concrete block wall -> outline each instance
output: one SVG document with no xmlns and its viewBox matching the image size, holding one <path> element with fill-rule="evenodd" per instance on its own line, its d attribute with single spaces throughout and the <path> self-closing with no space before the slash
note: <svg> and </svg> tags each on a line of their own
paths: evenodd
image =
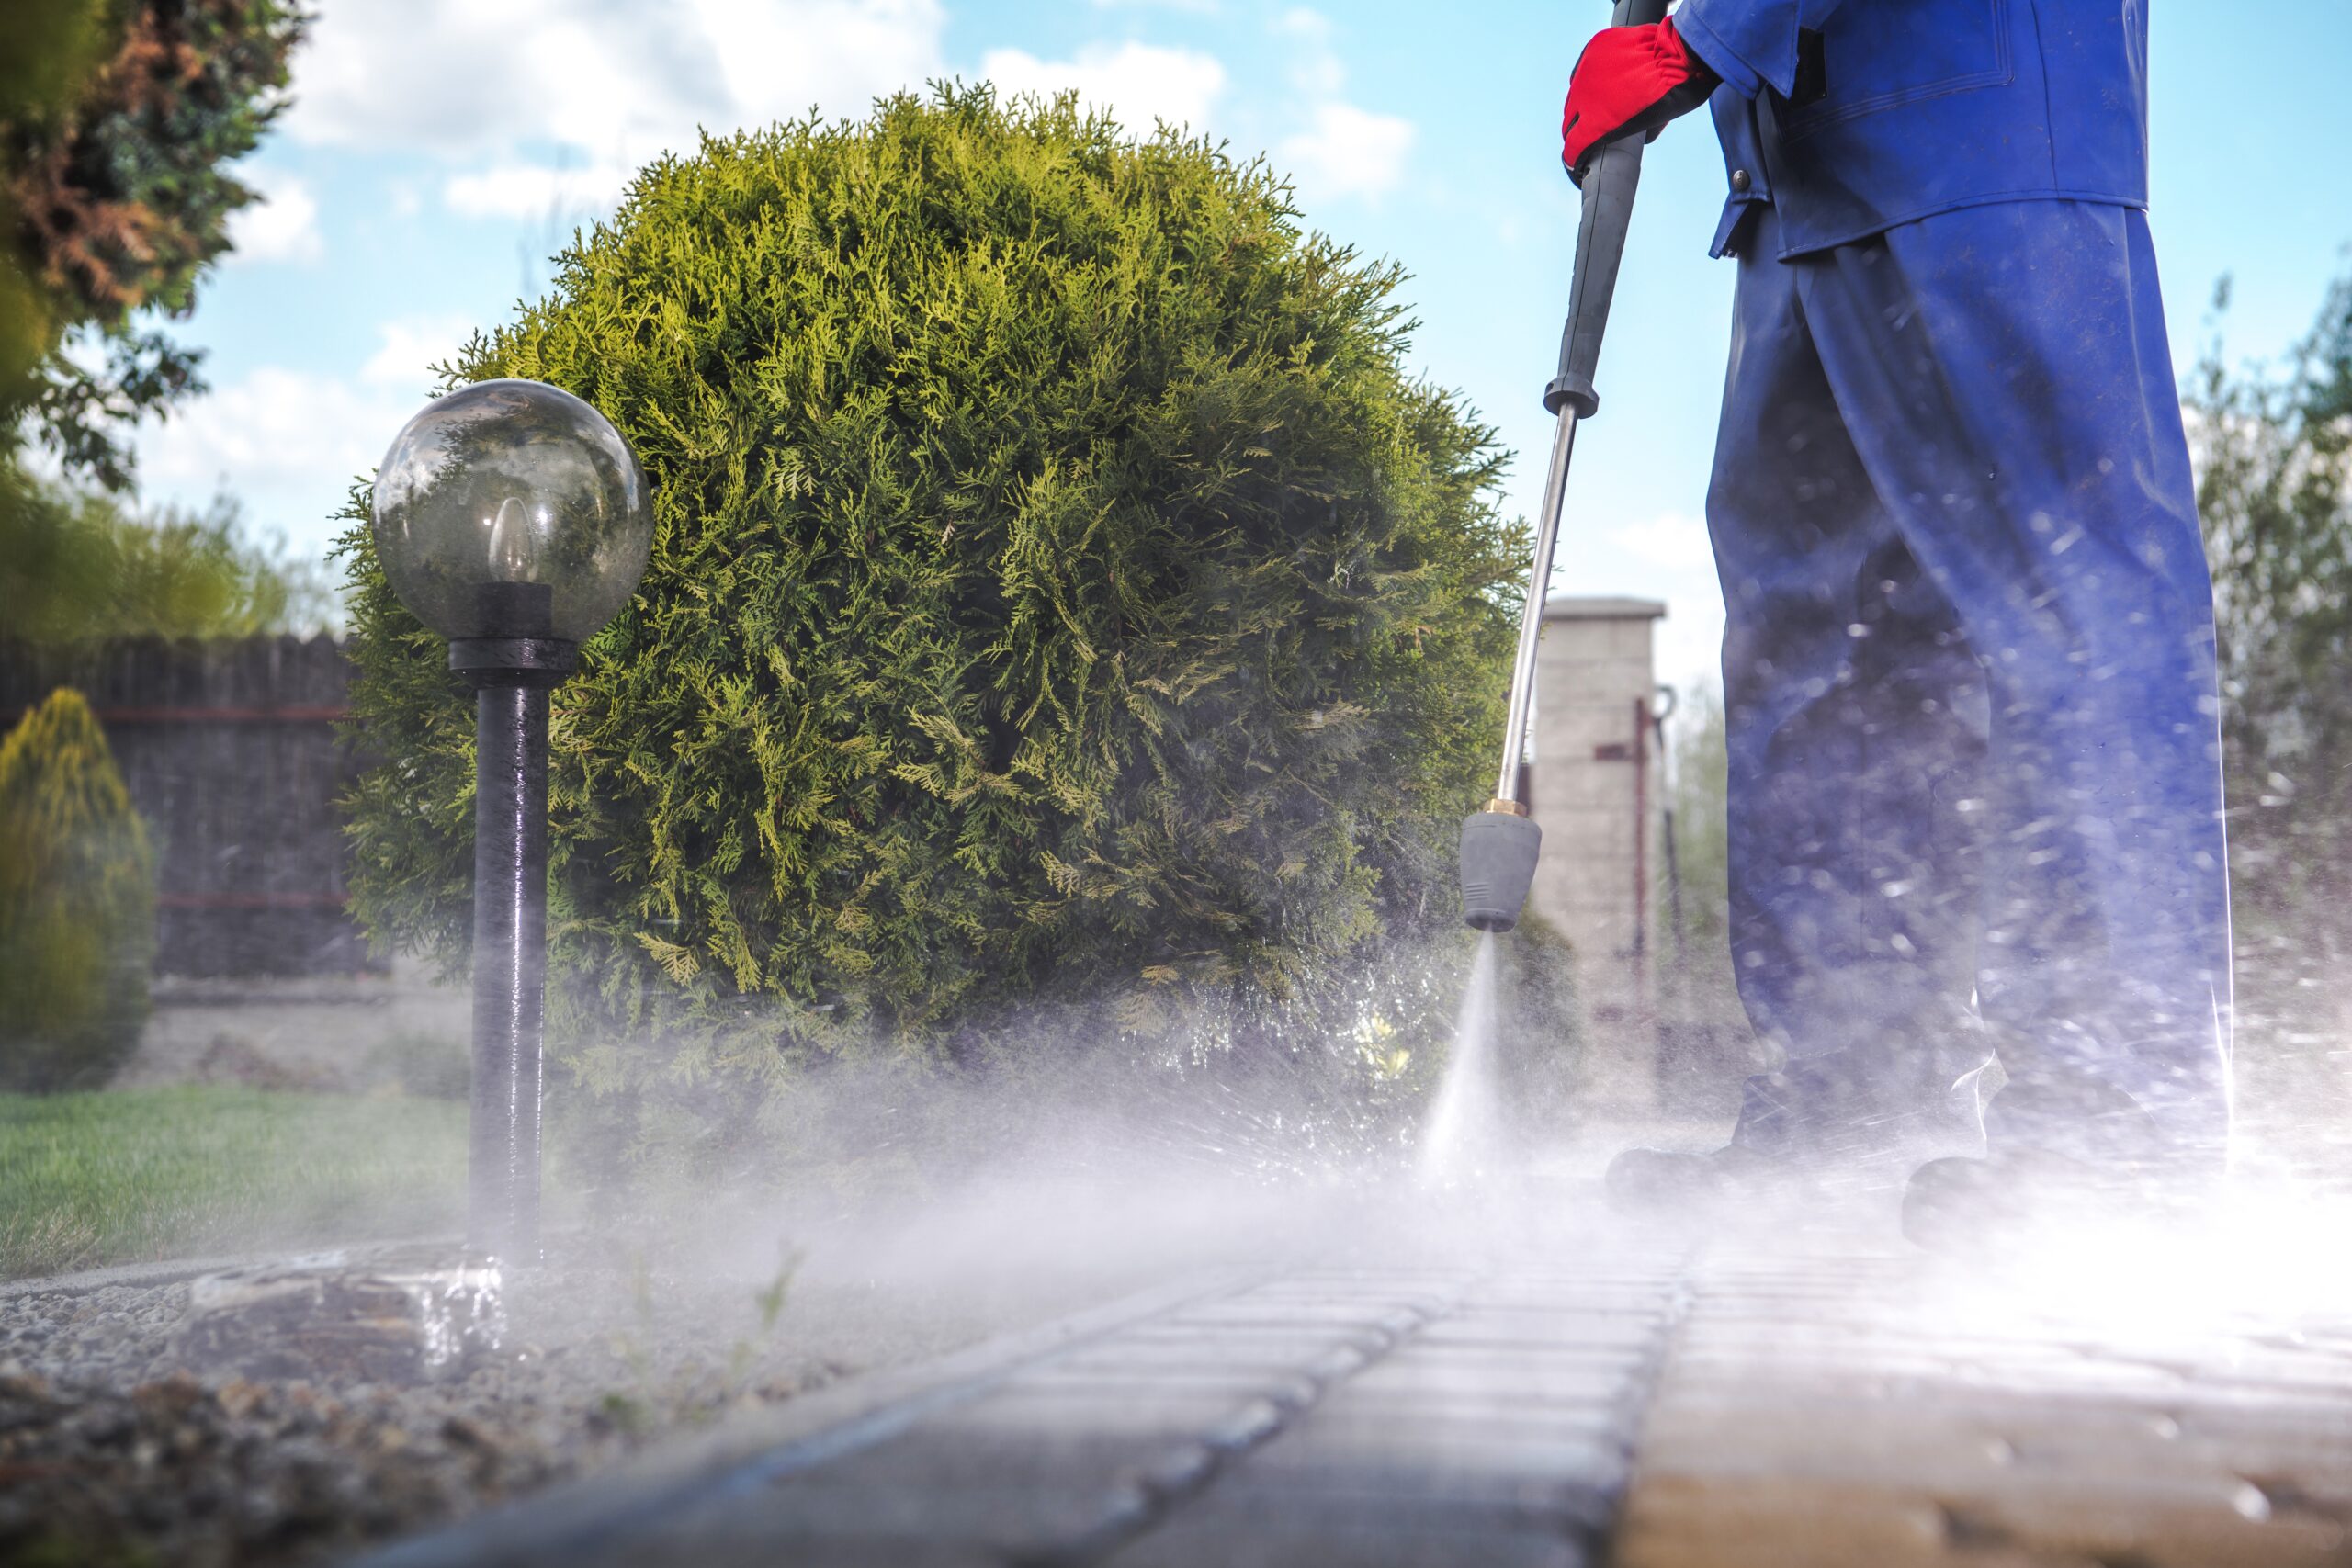
<svg viewBox="0 0 2352 1568">
<path fill-rule="evenodd" d="M 1654 623 L 1667 613 L 1662 603 L 1624 598 L 1555 598 L 1546 606 L 1531 738 L 1532 811 L 1545 835 L 1530 905 L 1572 943 L 1591 1066 L 1589 1091 L 1597 1107 L 1616 1114 L 1645 1115 L 1656 1107 L 1657 1077 L 1655 962 L 1660 932 L 1663 773 L 1649 718 L 1655 699 Z"/>
</svg>

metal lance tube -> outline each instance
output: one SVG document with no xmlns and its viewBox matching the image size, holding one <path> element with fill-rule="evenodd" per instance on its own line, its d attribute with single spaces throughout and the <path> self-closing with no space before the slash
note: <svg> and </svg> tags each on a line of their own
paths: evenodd
<svg viewBox="0 0 2352 1568">
<path fill-rule="evenodd" d="M 1496 802 L 1524 807 L 1520 797 L 1520 767 L 1532 713 L 1536 662 L 1552 560 L 1555 554 L 1578 415 L 1573 404 L 1564 402 L 1559 408 L 1531 568 L 1529 590 L 1523 611 L 1512 675 L 1501 765 L 1494 795 Z"/>
<path fill-rule="evenodd" d="M 1577 427 L 1599 409 L 1593 379 L 1638 182 L 1643 142 L 1628 137 L 1600 148 L 1585 168 L 1570 299 L 1557 372 L 1545 389 L 1544 401 L 1556 422 L 1510 686 L 1502 753 L 1495 794 L 1485 808 L 1464 820 L 1461 843 L 1461 877 L 1464 922 L 1476 930 L 1508 931 L 1517 923 L 1532 880 L 1543 838 L 1521 795 L 1520 771 L 1533 701 L 1537 653 Z M 1665 15 L 1667 0 L 1619 0 L 1612 25 L 1654 24 Z"/>
</svg>

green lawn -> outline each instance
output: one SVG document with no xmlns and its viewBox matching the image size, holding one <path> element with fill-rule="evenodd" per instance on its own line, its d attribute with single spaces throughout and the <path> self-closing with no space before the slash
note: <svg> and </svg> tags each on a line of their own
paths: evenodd
<svg viewBox="0 0 2352 1568">
<path fill-rule="evenodd" d="M 0 1094 L 0 1279 L 109 1264 L 237 1251 L 249 1247 L 414 1235 L 456 1228 L 463 1213 L 466 1108 L 460 1102 L 406 1097 L 354 1097 L 213 1086 L 187 1086 L 35 1097 Z"/>
</svg>

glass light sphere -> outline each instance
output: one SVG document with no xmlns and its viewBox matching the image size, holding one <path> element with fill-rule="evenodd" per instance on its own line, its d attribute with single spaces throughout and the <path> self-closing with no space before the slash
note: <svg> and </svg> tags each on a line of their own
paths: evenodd
<svg viewBox="0 0 2352 1568">
<path fill-rule="evenodd" d="M 429 627 L 452 639 L 531 635 L 528 629 L 488 624 L 498 595 L 483 593 L 486 584 L 538 583 L 550 590 L 553 637 L 573 642 L 586 641 L 627 603 L 648 564 L 651 535 L 648 480 L 616 427 L 591 405 L 556 387 L 526 379 L 503 378 L 476 383 L 435 399 L 400 430 L 381 463 L 374 487 L 373 532 L 379 556 L 400 599 Z"/>
</svg>

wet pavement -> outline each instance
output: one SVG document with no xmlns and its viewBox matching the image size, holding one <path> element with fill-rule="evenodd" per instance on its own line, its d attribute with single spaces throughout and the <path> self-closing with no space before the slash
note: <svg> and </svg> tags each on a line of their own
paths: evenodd
<svg viewBox="0 0 2352 1568">
<path fill-rule="evenodd" d="M 1626 1568 L 1743 1562 L 1890 1568 L 1917 1564 L 2156 1568 L 2352 1563 L 2352 1314 L 2275 1314 L 2199 1308 L 2193 1268 L 2144 1281 L 2104 1280 L 2096 1266 L 2064 1274 L 2056 1288 L 2012 1289 L 1908 1256 L 1785 1259 L 1724 1255 L 1702 1264 L 1642 1427 L 1637 1473 L 1618 1527 L 1615 1562 Z"/>
<path fill-rule="evenodd" d="M 461 1563 L 943 1568 L 1094 1563 L 1112 1568 L 1347 1568 L 1769 1565 L 2164 1568 L 2235 1564 L 2352 1564 L 2352 1314 L 2191 1310 L 2177 1290 L 2098 1300 L 2116 1280 L 2097 1271 L 2018 1289 L 1890 1247 L 1681 1248 L 1620 1236 L 1546 1247 L 1543 1266 L 1385 1263 L 1200 1276 L 919 1368 L 855 1380 L 660 1450 L 629 1466 L 367 1560 L 377 1568 Z"/>
</svg>

